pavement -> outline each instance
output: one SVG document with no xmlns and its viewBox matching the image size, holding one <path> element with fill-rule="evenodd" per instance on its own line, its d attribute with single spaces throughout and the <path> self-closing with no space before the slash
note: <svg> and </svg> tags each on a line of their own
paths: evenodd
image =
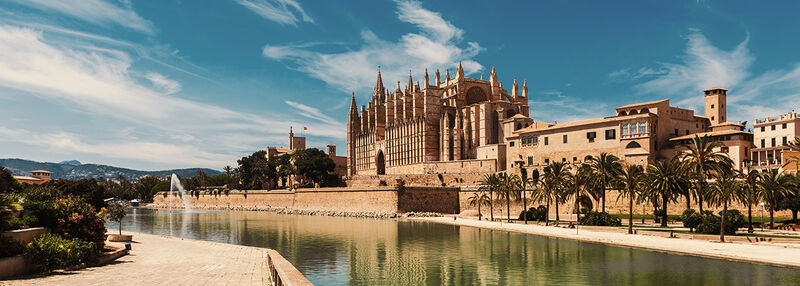
<svg viewBox="0 0 800 286">
<path fill-rule="evenodd" d="M 123 232 L 123 234 L 133 234 L 132 251 L 128 254 L 107 265 L 66 272 L 58 272 L 45 276 L 34 276 L 8 281 L 0 281 L 0 285 L 191 285 L 195 286 L 208 285 L 264 285 L 269 284 L 267 260 L 267 249 L 154 235 L 138 233 Z"/>
</svg>

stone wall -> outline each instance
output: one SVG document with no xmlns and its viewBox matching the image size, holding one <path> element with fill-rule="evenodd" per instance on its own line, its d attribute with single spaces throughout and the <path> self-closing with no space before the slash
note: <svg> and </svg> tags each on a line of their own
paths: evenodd
<svg viewBox="0 0 800 286">
<path fill-rule="evenodd" d="M 216 209 L 236 209 L 243 208 L 278 209 L 283 208 L 297 210 L 343 212 L 369 212 L 378 213 L 421 212 L 458 213 L 458 188 L 438 187 L 409 187 L 398 196 L 398 192 L 394 186 L 381 187 L 314 188 L 291 190 L 279 190 L 267 191 L 261 190 L 239 191 L 232 191 L 228 194 L 213 195 L 203 190 L 199 197 L 190 196 L 189 202 L 194 207 Z M 182 200 L 177 196 L 172 196 L 172 200 L 162 192 L 157 194 L 154 198 L 154 207 L 182 207 Z"/>
</svg>

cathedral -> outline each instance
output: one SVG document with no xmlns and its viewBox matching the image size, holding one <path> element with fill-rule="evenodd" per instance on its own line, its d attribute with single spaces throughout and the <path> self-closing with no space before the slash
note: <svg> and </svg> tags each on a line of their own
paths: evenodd
<svg viewBox="0 0 800 286">
<path fill-rule="evenodd" d="M 510 92 L 504 89 L 493 66 L 488 80 L 465 77 L 461 63 L 452 79 L 448 69 L 443 79 L 437 69 L 434 80 L 430 82 L 427 68 L 422 83 L 414 82 L 410 74 L 405 88 L 398 80 L 395 91 L 385 88 L 379 70 L 371 99 L 367 105 L 357 106 L 354 93 L 351 99 L 347 125 L 347 172 L 348 176 L 361 175 L 405 174 L 482 173 L 506 170 L 506 137 L 516 130 L 530 126 L 533 122 L 529 115 L 527 84 L 523 83 L 521 91 L 515 78 Z"/>
</svg>

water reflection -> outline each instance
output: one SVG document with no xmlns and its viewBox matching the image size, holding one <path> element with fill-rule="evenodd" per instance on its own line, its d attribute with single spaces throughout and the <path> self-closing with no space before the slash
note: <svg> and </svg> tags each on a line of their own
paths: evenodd
<svg viewBox="0 0 800 286">
<path fill-rule="evenodd" d="M 163 210 L 133 209 L 122 224 L 125 230 L 277 249 L 316 285 L 466 285 L 548 285 L 595 285 L 602 284 L 625 285 L 635 284 L 658 285 L 800 285 L 800 270 L 669 254 L 557 239 L 464 227 L 407 221 L 310 216 L 280 215 L 262 212 L 231 211 L 182 213 Z M 117 227 L 111 222 L 108 227 Z"/>
</svg>

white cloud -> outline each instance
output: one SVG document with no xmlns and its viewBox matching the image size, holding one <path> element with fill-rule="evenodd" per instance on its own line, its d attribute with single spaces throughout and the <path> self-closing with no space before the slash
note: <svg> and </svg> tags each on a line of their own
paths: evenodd
<svg viewBox="0 0 800 286">
<path fill-rule="evenodd" d="M 155 87 L 159 89 L 166 94 L 175 94 L 181 90 L 181 84 L 176 81 L 169 79 L 162 75 L 158 73 L 152 72 L 148 72 L 150 73 L 145 74 L 145 78 L 149 80 Z"/>
<path fill-rule="evenodd" d="M 327 115 L 323 113 L 318 109 L 310 106 L 295 102 L 291 101 L 285 101 L 285 103 L 296 109 L 300 111 L 299 115 L 324 122 L 334 125 L 340 125 L 343 130 L 345 126 L 338 121 Z"/>
<path fill-rule="evenodd" d="M 30 130 L 31 134 L 9 133 L 5 141 L 28 142 L 30 136 L 48 140 L 51 147 L 75 152 L 100 153 L 109 158 L 130 158 L 124 153 L 133 154 L 139 151 L 146 151 L 159 156 L 142 155 L 139 160 L 151 160 L 156 164 L 175 166 L 177 162 L 197 162 L 209 167 L 228 165 L 240 155 L 240 150 L 254 151 L 266 144 L 285 144 L 282 135 L 292 126 L 309 126 L 309 135 L 340 139 L 345 137 L 341 123 L 326 121 L 319 110 L 311 109 L 305 111 L 316 112 L 317 120 L 309 122 L 290 113 L 269 115 L 270 117 L 236 111 L 167 94 L 179 90 L 180 84 L 154 72 L 131 70 L 132 58 L 124 51 L 69 41 L 50 41 L 41 31 L 0 24 L 0 89 L 21 91 L 28 96 L 36 96 L 70 110 L 78 109 L 84 111 L 89 120 L 124 122 L 117 130 L 136 125 L 139 139 L 132 143 L 130 138 L 110 132 L 94 136 L 92 142 L 108 142 L 101 144 L 90 144 L 80 137 L 45 131 Z M 187 151 L 180 154 L 173 142 L 180 142 Z M 139 74 L 150 80 L 154 86 L 141 82 Z M 20 128 L 6 122 L 6 128 Z M 178 159 L 167 154 L 184 157 Z"/>
<path fill-rule="evenodd" d="M 731 50 L 725 50 L 713 45 L 699 30 L 691 30 L 687 38 L 687 47 L 682 57 L 682 61 L 677 63 L 660 63 L 655 67 L 643 67 L 634 72 L 623 70 L 611 73 L 610 77 L 626 77 L 631 80 L 640 82 L 635 85 L 635 91 L 656 95 L 660 98 L 671 98 L 676 105 L 695 109 L 699 114 L 703 112 L 703 90 L 715 86 L 728 89 L 729 117 L 732 121 L 751 121 L 755 117 L 761 118 L 787 112 L 800 107 L 800 98 L 795 96 L 797 88 L 800 88 L 800 64 L 792 63 L 789 67 L 773 69 L 758 73 L 752 70 L 756 58 L 747 47 L 750 39 L 749 35 Z"/>
<path fill-rule="evenodd" d="M 567 96 L 560 91 L 551 90 L 542 92 L 536 97 L 542 99 L 532 99 L 528 101 L 531 108 L 531 117 L 537 121 L 565 123 L 601 117 L 603 117 L 603 112 L 606 112 L 607 104 L 603 103 L 587 103 L 587 99 Z"/>
<path fill-rule="evenodd" d="M 236 2 L 265 18 L 281 24 L 296 25 L 300 21 L 312 23 L 314 22 L 312 18 L 308 16 L 298 2 L 293 0 L 236 0 Z"/>
<path fill-rule="evenodd" d="M 404 34 L 395 42 L 383 40 L 368 29 L 362 30 L 361 37 L 363 42 L 360 47 L 342 52 L 331 53 L 315 51 L 314 46 L 309 44 L 291 45 L 264 45 L 263 54 L 266 58 L 289 63 L 293 67 L 344 91 L 350 91 L 374 86 L 377 67 L 380 66 L 385 82 L 388 86 L 394 86 L 391 80 L 407 79 L 409 69 L 413 70 L 417 80 L 421 80 L 420 76 L 426 68 L 442 67 L 454 69 L 461 60 L 466 74 L 477 72 L 483 68 L 480 64 L 472 60 L 482 49 L 478 43 L 469 42 L 461 46 L 463 31 L 442 18 L 440 14 L 423 8 L 420 2 L 413 1 L 398 1 L 397 17 L 402 21 L 416 25 L 420 32 Z M 433 77 L 433 69 L 429 75 Z M 446 71 L 442 70 L 442 78 Z"/>
<path fill-rule="evenodd" d="M 108 1 L 99 0 L 60 1 L 58 0 L 11 0 L 21 4 L 37 9 L 48 11 L 54 11 L 98 25 L 113 23 L 126 28 L 150 34 L 154 34 L 155 30 L 152 23 L 139 16 L 133 9 L 128 1 L 119 2 L 122 5 L 114 4 Z"/>
</svg>

